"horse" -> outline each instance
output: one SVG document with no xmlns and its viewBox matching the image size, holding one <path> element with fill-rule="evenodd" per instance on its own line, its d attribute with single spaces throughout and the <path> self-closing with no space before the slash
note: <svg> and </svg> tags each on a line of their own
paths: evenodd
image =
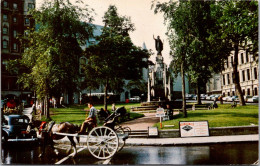
<svg viewBox="0 0 260 166">
<path fill-rule="evenodd" d="M 54 132 L 66 133 L 71 134 L 77 134 L 81 127 L 68 122 L 62 122 L 58 124 L 55 124 L 54 121 L 52 121 L 48 123 L 39 121 L 36 121 L 32 124 L 39 130 L 39 134 L 42 135 L 43 139 L 44 139 L 43 144 L 43 152 L 38 156 L 41 157 L 45 155 L 45 148 L 48 143 L 50 144 L 52 149 L 53 149 L 57 156 L 58 154 L 58 150 L 54 148 L 54 144 L 53 140 L 59 140 L 65 137 L 67 137 L 64 135 L 62 135 L 54 134 Z M 70 139 L 71 145 L 70 149 L 67 150 L 67 153 L 71 151 L 72 147 L 74 152 L 72 156 L 74 157 L 77 153 L 76 146 L 76 144 L 73 138 L 75 138 L 72 136 L 67 136 L 68 137 L 69 141 Z M 79 137 L 76 137 L 76 138 L 79 143 Z"/>
</svg>

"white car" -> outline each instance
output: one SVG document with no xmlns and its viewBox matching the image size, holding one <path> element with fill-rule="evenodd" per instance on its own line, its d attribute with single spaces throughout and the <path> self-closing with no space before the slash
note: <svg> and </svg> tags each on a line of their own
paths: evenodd
<svg viewBox="0 0 260 166">
<path fill-rule="evenodd" d="M 258 102 L 258 96 L 253 96 L 253 97 L 248 99 L 247 102 Z"/>
<path fill-rule="evenodd" d="M 231 97 L 226 100 L 230 102 L 237 100 L 236 99 L 239 97 L 237 96 L 231 96 Z"/>
<path fill-rule="evenodd" d="M 206 96 L 206 100 L 210 100 L 216 95 L 211 95 L 207 97 Z"/>
<path fill-rule="evenodd" d="M 228 98 L 232 98 L 230 96 L 226 96 L 222 98 L 223 101 L 227 101 Z"/>
<path fill-rule="evenodd" d="M 135 102 L 138 102 L 142 99 L 138 96 L 134 96 L 128 100 Z"/>
<path fill-rule="evenodd" d="M 247 102 L 249 101 L 247 100 L 253 97 L 254 96 L 246 95 L 244 97 L 244 101 Z"/>
<path fill-rule="evenodd" d="M 215 99 L 218 100 L 218 98 L 221 96 L 220 95 L 216 95 L 210 99 L 214 101 Z"/>
<path fill-rule="evenodd" d="M 200 96 L 201 100 L 205 100 L 207 96 L 206 94 L 201 94 Z"/>
</svg>

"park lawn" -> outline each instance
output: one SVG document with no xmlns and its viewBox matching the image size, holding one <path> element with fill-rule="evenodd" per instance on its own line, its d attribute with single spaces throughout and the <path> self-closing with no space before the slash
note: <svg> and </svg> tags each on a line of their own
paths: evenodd
<svg viewBox="0 0 260 166">
<path fill-rule="evenodd" d="M 70 122 L 74 124 L 80 124 L 84 121 L 87 116 L 88 112 L 84 111 L 84 110 L 88 110 L 90 109 L 86 106 L 88 105 L 72 105 L 65 108 L 50 108 L 51 116 L 50 114 L 51 119 L 57 123 L 64 122 Z M 140 103 L 117 103 L 116 105 L 116 109 L 117 108 L 124 106 L 126 108 L 129 113 L 130 111 L 131 106 L 132 107 L 140 106 Z M 131 117 L 129 118 L 134 119 L 145 116 L 142 114 L 136 113 L 132 113 L 131 111 L 130 116 Z M 98 105 L 95 105 L 94 107 L 99 110 L 102 108 L 104 108 L 104 105 L 102 104 Z M 112 105 L 108 105 L 108 110 L 111 111 Z"/>
<path fill-rule="evenodd" d="M 184 118 L 183 112 L 182 114 L 181 111 L 179 115 L 175 115 L 173 120 L 165 121 L 162 122 L 163 126 L 166 125 L 174 125 L 174 127 L 164 127 L 161 129 L 179 129 L 179 121 L 208 121 L 209 127 L 220 127 L 241 126 L 249 126 L 253 124 L 258 126 L 258 105 L 254 105 L 238 106 L 235 108 L 231 108 L 230 104 L 226 104 L 220 105 L 219 103 L 219 108 L 211 110 L 202 110 L 188 111 L 188 117 Z M 158 123 L 153 126 L 157 126 L 160 130 L 160 123 Z"/>
</svg>

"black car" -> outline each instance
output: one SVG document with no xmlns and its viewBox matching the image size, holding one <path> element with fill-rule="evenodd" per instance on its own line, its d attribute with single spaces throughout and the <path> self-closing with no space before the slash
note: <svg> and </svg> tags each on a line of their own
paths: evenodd
<svg viewBox="0 0 260 166">
<path fill-rule="evenodd" d="M 31 129 L 27 130 L 27 129 L 30 124 L 30 120 L 28 116 L 24 115 L 3 115 L 2 120 L 2 132 L 1 134 L 2 138 L 2 142 L 6 142 L 15 141 L 15 142 L 22 141 L 36 141 L 38 140 L 36 132 L 34 129 Z"/>
</svg>

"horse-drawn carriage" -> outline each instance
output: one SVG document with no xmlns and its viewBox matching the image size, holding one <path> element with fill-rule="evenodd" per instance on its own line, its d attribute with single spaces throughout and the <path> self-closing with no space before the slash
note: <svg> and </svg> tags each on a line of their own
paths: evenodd
<svg viewBox="0 0 260 166">
<path fill-rule="evenodd" d="M 80 135 L 74 132 L 76 127 L 72 124 L 66 122 L 59 124 L 50 123 L 48 128 L 41 131 L 44 133 L 44 137 L 52 138 L 51 142 L 53 148 L 53 139 L 59 139 L 63 138 L 67 136 L 71 142 L 71 144 L 74 149 L 74 153 L 73 157 L 77 152 L 75 143 L 73 139 L 75 136 L 79 142 L 79 138 L 86 138 L 87 147 L 90 153 L 95 157 L 99 159 L 107 159 L 112 157 L 115 153 L 120 151 L 125 145 L 125 141 L 128 137 L 128 135 L 132 130 L 128 127 L 116 127 L 117 118 L 126 114 L 126 110 L 124 107 L 120 107 L 113 113 L 105 119 L 103 126 L 93 128 L 93 129 L 84 135 Z M 46 140 L 45 138 L 44 144 L 43 142 L 44 148 L 43 155 L 45 152 L 45 148 Z M 67 129 L 71 128 L 71 130 Z M 54 126 L 59 125 L 61 126 Z"/>
</svg>

